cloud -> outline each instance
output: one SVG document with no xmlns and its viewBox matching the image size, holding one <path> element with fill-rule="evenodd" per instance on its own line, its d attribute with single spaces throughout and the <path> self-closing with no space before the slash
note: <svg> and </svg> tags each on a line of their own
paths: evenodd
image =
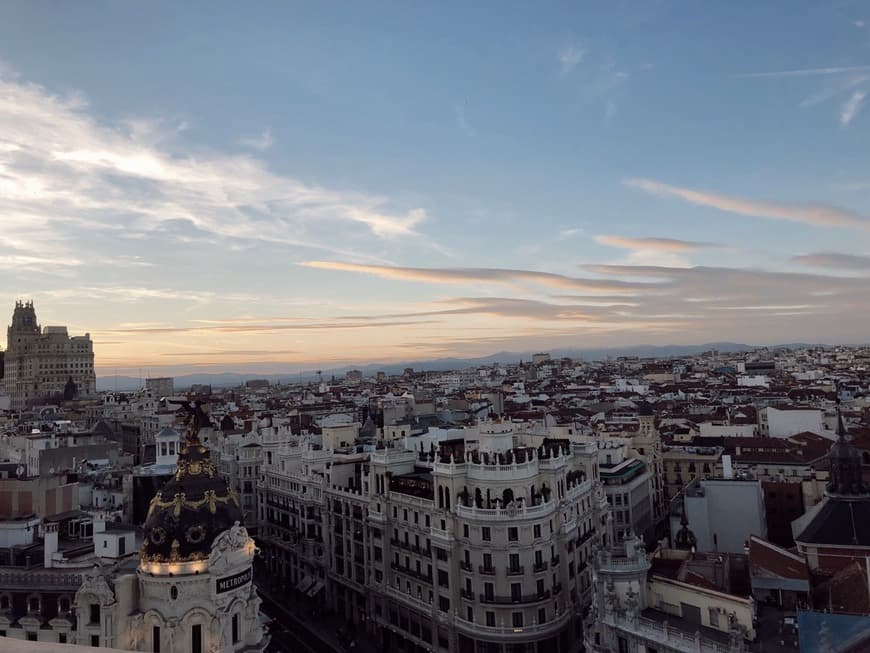
<svg viewBox="0 0 870 653">
<path fill-rule="evenodd" d="M 105 329 L 96 330 L 96 333 L 114 334 L 178 334 L 184 333 L 193 334 L 217 333 L 228 334 L 260 334 L 279 333 L 285 331 L 304 331 L 343 330 L 401 327 L 434 323 L 430 321 L 380 321 L 375 317 L 371 317 L 363 321 L 354 322 L 348 321 L 312 321 L 302 324 L 268 323 L 250 324 L 240 324 L 229 322 L 225 324 L 201 325 L 189 325 L 153 326 Z"/>
<path fill-rule="evenodd" d="M 755 200 L 729 196 L 668 185 L 660 182 L 641 178 L 625 179 L 624 184 L 661 197 L 675 197 L 696 205 L 709 207 L 746 216 L 789 221 L 826 227 L 849 227 L 865 229 L 870 228 L 870 219 L 853 211 L 833 206 L 821 204 L 790 204 Z"/>
<path fill-rule="evenodd" d="M 585 50 L 574 45 L 565 47 L 561 50 L 558 57 L 562 73 L 565 74 L 571 72 L 583 59 L 585 55 Z"/>
<path fill-rule="evenodd" d="M 594 238 L 600 244 L 623 249 L 636 250 L 662 251 L 679 253 L 719 247 L 717 243 L 677 240 L 679 239 L 649 237 L 645 238 L 635 238 L 610 235 L 599 235 Z"/>
<path fill-rule="evenodd" d="M 790 70 L 741 74 L 735 76 L 739 78 L 771 78 L 796 77 L 834 75 L 859 72 L 866 72 L 870 71 L 870 65 L 828 67 Z"/>
<path fill-rule="evenodd" d="M 467 118 L 466 107 L 467 102 L 460 103 L 456 102 L 453 107 L 456 123 L 459 129 L 470 136 L 476 136 L 476 131 Z"/>
<path fill-rule="evenodd" d="M 218 292 L 163 288 L 123 286 L 78 286 L 66 288 L 39 291 L 41 295 L 55 299 L 71 301 L 80 300 L 89 302 L 94 301 L 112 301 L 126 303 L 137 303 L 150 300 L 161 301 L 178 301 L 187 303 L 206 304 L 219 300 L 223 302 L 258 302 L 261 298 L 255 295 L 226 293 Z"/>
<path fill-rule="evenodd" d="M 840 123 L 844 126 L 848 126 L 861 109 L 866 93 L 862 91 L 855 91 L 847 101 L 843 105 L 840 117 Z"/>
<path fill-rule="evenodd" d="M 791 257 L 791 262 L 806 266 L 832 268 L 847 270 L 853 270 L 870 271 L 870 256 L 862 255 L 854 255 L 838 253 L 822 252 Z"/>
<path fill-rule="evenodd" d="M 514 285 L 527 283 L 565 289 L 571 289 L 589 292 L 630 293 L 655 290 L 654 284 L 639 284 L 614 280 L 577 278 L 551 273 L 525 270 L 493 268 L 427 268 L 369 265 L 332 261 L 306 261 L 299 264 L 310 268 L 367 274 L 386 279 L 446 284 L 503 284 Z"/>
<path fill-rule="evenodd" d="M 574 237 L 572 236 L 580 235 L 584 233 L 584 229 L 580 228 L 567 228 L 559 231 L 558 233 L 559 237 L 563 238 Z"/>
<path fill-rule="evenodd" d="M 218 357 L 265 356 L 295 354 L 301 353 L 297 350 L 283 350 L 279 349 L 271 350 L 243 350 L 224 350 L 205 352 L 190 352 L 186 351 L 174 352 L 163 352 L 159 354 L 160 356 L 171 357 Z"/>
<path fill-rule="evenodd" d="M 3 218 L 3 238 L 14 240 L 22 255 L 45 256 L 49 247 L 58 258 L 77 255 L 93 246 L 91 235 L 110 234 L 114 237 L 204 241 L 231 248 L 241 243 L 274 243 L 325 251 L 342 256 L 373 250 L 367 244 L 418 236 L 417 229 L 427 216 L 421 207 L 398 209 L 388 197 L 317 185 L 270 169 L 257 157 L 195 147 L 180 141 L 177 129 L 163 130 L 159 119 L 106 122 L 95 117 L 81 93 L 56 94 L 5 69 L 0 69 L 0 214 Z M 249 145 L 265 145 L 267 132 Z M 367 260 L 378 259 L 363 253 Z"/>
<path fill-rule="evenodd" d="M 265 129 L 259 136 L 251 137 L 245 137 L 238 140 L 239 144 L 262 151 L 268 150 L 273 146 L 274 142 L 271 130 Z"/>
</svg>

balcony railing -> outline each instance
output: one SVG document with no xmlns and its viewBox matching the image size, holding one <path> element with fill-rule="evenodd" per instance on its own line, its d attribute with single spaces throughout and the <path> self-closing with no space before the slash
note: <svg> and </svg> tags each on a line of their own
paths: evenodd
<svg viewBox="0 0 870 653">
<path fill-rule="evenodd" d="M 480 564 L 479 569 L 479 573 L 482 575 L 490 575 L 495 576 L 496 572 L 494 567 L 486 567 Z"/>
<path fill-rule="evenodd" d="M 549 566 L 548 562 L 544 561 L 536 562 L 533 567 L 534 572 L 541 572 L 547 570 Z"/>
<path fill-rule="evenodd" d="M 479 599 L 481 603 L 509 605 L 539 602 L 550 598 L 550 591 L 547 590 L 541 593 L 528 594 L 512 596 L 504 596 L 480 594 Z"/>
<path fill-rule="evenodd" d="M 459 565 L 462 570 L 470 572 L 473 571 L 473 566 L 470 562 L 460 561 Z"/>
</svg>

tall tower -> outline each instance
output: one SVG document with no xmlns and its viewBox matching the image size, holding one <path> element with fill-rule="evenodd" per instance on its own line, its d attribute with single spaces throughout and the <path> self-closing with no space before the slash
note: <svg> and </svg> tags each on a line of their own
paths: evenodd
<svg viewBox="0 0 870 653">
<path fill-rule="evenodd" d="M 31 381 L 34 370 L 34 362 L 31 356 L 35 349 L 35 345 L 41 334 L 41 329 L 38 323 L 34 307 L 31 301 L 26 302 L 16 301 L 11 323 L 7 330 L 7 346 L 4 361 L 4 384 L 6 393 L 12 398 L 12 409 L 21 409 L 31 395 Z"/>
<path fill-rule="evenodd" d="M 270 641 L 259 620 L 260 601 L 253 583 L 253 560 L 256 550 L 255 543 L 241 523 L 243 518 L 237 496 L 219 476 L 207 450 L 199 441 L 199 429 L 208 426 L 208 420 L 198 404 L 194 409 L 185 404 L 190 416 L 189 429 L 179 457 L 175 475 L 152 500 L 146 521 L 138 571 L 140 594 L 138 622 L 133 628 L 130 646 L 134 650 L 176 653 L 261 653 Z"/>
</svg>

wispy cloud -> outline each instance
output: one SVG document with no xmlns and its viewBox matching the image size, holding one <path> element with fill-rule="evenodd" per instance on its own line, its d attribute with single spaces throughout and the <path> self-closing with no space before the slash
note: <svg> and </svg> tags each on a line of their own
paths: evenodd
<svg viewBox="0 0 870 653">
<path fill-rule="evenodd" d="M 724 211 L 747 216 L 788 221 L 827 227 L 849 227 L 865 229 L 870 228 L 870 219 L 851 210 L 823 204 L 803 204 L 762 201 L 729 196 L 670 185 L 652 180 L 640 178 L 624 179 L 624 184 L 661 197 L 675 197 L 696 205 L 709 207 Z"/>
<path fill-rule="evenodd" d="M 801 265 L 848 270 L 855 270 L 870 271 L 870 256 L 862 255 L 857 255 L 829 252 L 818 252 L 809 254 L 794 256 L 790 261 Z"/>
<path fill-rule="evenodd" d="M 848 126 L 861 109 L 866 93 L 862 91 L 855 91 L 848 100 L 844 104 L 840 116 L 840 123 L 844 126 Z"/>
<path fill-rule="evenodd" d="M 717 243 L 677 240 L 679 239 L 653 237 L 635 238 L 610 235 L 599 235 L 594 238 L 600 244 L 623 249 L 636 250 L 662 251 L 679 253 L 719 247 Z"/>
<path fill-rule="evenodd" d="M 559 53 L 558 59 L 560 64 L 560 69 L 563 74 L 569 73 L 581 63 L 586 53 L 585 49 L 575 45 L 570 45 L 563 48 Z"/>
<path fill-rule="evenodd" d="M 334 261 L 307 261 L 299 264 L 311 268 L 368 274 L 387 279 L 445 284 L 536 284 L 551 287 L 593 292 L 627 293 L 654 290 L 654 284 L 639 284 L 621 281 L 577 278 L 551 273 L 525 270 L 493 268 L 424 268 L 358 264 Z"/>
<path fill-rule="evenodd" d="M 49 246 L 55 254 L 72 256 L 89 246 L 89 232 L 127 238 L 147 237 L 196 238 L 233 248 L 239 242 L 269 242 L 326 251 L 343 256 L 373 248 L 359 245 L 417 235 L 417 227 L 427 218 L 424 208 L 397 209 L 390 198 L 320 186 L 275 172 L 257 157 L 192 147 L 177 140 L 178 130 L 160 131 L 159 120 L 104 122 L 91 113 L 82 94 L 57 95 L 36 84 L 30 83 L 5 68 L 0 68 L 0 213 L 3 217 L 3 238 L 15 240 L 22 255 L 45 256 Z M 252 147 L 265 146 L 272 138 L 268 132 L 249 142 Z M 378 260 L 364 253 L 363 258 Z"/>
<path fill-rule="evenodd" d="M 260 135 L 252 137 L 246 137 L 239 139 L 239 144 L 262 151 L 270 149 L 274 144 L 274 142 L 271 130 L 265 129 Z"/>
<path fill-rule="evenodd" d="M 467 116 L 466 107 L 467 103 L 464 101 L 455 103 L 453 107 L 456 123 L 460 130 L 471 136 L 476 136 L 476 131 L 469 121 Z"/>
<path fill-rule="evenodd" d="M 827 67 L 818 68 L 798 69 L 779 71 L 748 73 L 736 75 L 739 78 L 770 78 L 793 77 L 820 76 L 870 71 L 870 65 Z"/>
</svg>

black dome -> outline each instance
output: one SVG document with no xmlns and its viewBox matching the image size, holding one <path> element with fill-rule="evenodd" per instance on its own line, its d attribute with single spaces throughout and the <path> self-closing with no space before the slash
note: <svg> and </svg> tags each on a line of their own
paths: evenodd
<svg viewBox="0 0 870 653">
<path fill-rule="evenodd" d="M 196 439 L 187 441 L 179 456 L 178 465 L 175 476 L 167 482 L 152 500 L 144 527 L 144 539 L 141 552 L 142 560 L 155 562 L 186 561 L 207 559 L 213 542 L 218 535 L 235 524 L 243 522 L 243 514 L 236 495 L 217 474 L 208 450 Z"/>
</svg>

